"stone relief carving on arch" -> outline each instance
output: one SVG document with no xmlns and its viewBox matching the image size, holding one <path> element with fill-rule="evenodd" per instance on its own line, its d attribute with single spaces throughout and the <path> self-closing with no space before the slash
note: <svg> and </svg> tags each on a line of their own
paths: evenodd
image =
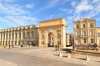
<svg viewBox="0 0 100 66">
<path fill-rule="evenodd" d="M 61 43 L 61 34 L 59 33 L 57 33 L 57 44 L 60 45 Z"/>
<path fill-rule="evenodd" d="M 45 32 L 46 31 L 41 31 L 41 34 L 44 34 Z"/>
<path fill-rule="evenodd" d="M 44 44 L 44 40 L 45 38 L 44 34 L 41 34 L 41 44 Z"/>
<path fill-rule="evenodd" d="M 60 33 L 61 33 L 61 30 L 59 29 L 55 32 Z"/>
</svg>

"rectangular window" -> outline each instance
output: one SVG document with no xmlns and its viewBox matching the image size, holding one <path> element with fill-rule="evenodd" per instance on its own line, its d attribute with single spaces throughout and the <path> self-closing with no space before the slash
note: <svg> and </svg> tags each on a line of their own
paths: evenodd
<svg viewBox="0 0 100 66">
<path fill-rule="evenodd" d="M 9 38 L 10 40 L 10 36 L 11 36 L 9 33 Z"/>
<path fill-rule="evenodd" d="M 100 33 L 98 33 L 98 37 L 100 37 Z"/>
<path fill-rule="evenodd" d="M 29 36 L 29 32 L 27 32 L 27 36 L 29 39 L 30 34 Z"/>
<path fill-rule="evenodd" d="M 6 39 L 8 39 L 8 34 L 6 34 Z"/>
<path fill-rule="evenodd" d="M 93 24 L 90 24 L 90 27 L 93 27 Z"/>
<path fill-rule="evenodd" d="M 86 39 L 84 39 L 84 43 L 86 43 Z"/>
<path fill-rule="evenodd" d="M 19 38 L 21 38 L 21 33 L 19 33 Z"/>
<path fill-rule="evenodd" d="M 12 35 L 12 38 L 14 38 L 14 32 Z"/>
<path fill-rule="evenodd" d="M 86 31 L 83 31 L 83 35 L 86 36 Z"/>
<path fill-rule="evenodd" d="M 34 31 L 32 34 L 32 37 L 34 37 Z"/>
<path fill-rule="evenodd" d="M 93 36 L 93 31 L 92 32 L 91 30 L 90 35 Z"/>
<path fill-rule="evenodd" d="M 4 40 L 5 38 L 5 33 L 4 35 Z"/>
<path fill-rule="evenodd" d="M 76 32 L 76 35 L 79 36 L 79 32 Z"/>
<path fill-rule="evenodd" d="M 23 38 L 25 38 L 25 32 L 23 32 Z"/>
<path fill-rule="evenodd" d="M 83 28 L 87 27 L 85 26 L 87 25 L 83 24 Z"/>
<path fill-rule="evenodd" d="M 76 28 L 79 28 L 79 25 L 76 25 Z"/>
<path fill-rule="evenodd" d="M 17 32 L 16 34 L 16 39 L 17 37 Z"/>
<path fill-rule="evenodd" d="M 93 43 L 93 39 L 91 39 L 91 43 Z"/>
</svg>

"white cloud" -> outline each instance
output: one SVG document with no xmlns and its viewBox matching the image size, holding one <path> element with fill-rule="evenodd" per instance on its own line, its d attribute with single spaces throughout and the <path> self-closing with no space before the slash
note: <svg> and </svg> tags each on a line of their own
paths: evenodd
<svg viewBox="0 0 100 66">
<path fill-rule="evenodd" d="M 82 0 L 75 8 L 75 12 L 78 13 L 84 11 L 92 10 L 93 8 L 93 6 L 89 4 L 88 5 L 88 0 Z"/>
<path fill-rule="evenodd" d="M 19 25 L 17 24 L 16 23 L 11 21 L 8 19 L 0 17 L 0 22 L 6 25 L 12 26 L 13 27 L 17 27 Z"/>
<path fill-rule="evenodd" d="M 15 2 L 15 0 L 0 0 L 0 2 L 8 2 L 6 3 L 11 2 Z"/>
<path fill-rule="evenodd" d="M 22 16 L 7 16 L 5 17 L 12 21 L 16 23 L 17 24 L 22 25 L 20 26 L 27 25 L 33 23 L 33 21 L 36 21 L 36 18 L 34 17 Z"/>
<path fill-rule="evenodd" d="M 92 3 L 95 3 L 100 2 L 100 0 L 92 0 Z"/>
<path fill-rule="evenodd" d="M 35 6 L 31 4 L 26 4 L 26 8 L 33 8 Z"/>
<path fill-rule="evenodd" d="M 20 15 L 29 13 L 29 12 L 22 9 L 22 6 L 20 6 L 16 4 L 8 4 L 2 5 L 4 4 L 0 3 L 0 13 L 2 13 L 12 15 Z"/>
<path fill-rule="evenodd" d="M 71 2 L 71 5 L 74 7 L 76 4 L 76 2 Z"/>
<path fill-rule="evenodd" d="M 67 18 L 68 20 L 72 20 L 73 18 L 73 16 L 68 16 Z"/>
<path fill-rule="evenodd" d="M 4 18 L 0 17 L 0 23 L 3 24 L 8 25 L 12 27 L 24 26 L 25 25 L 35 24 L 34 20 L 35 21 L 38 20 L 34 17 L 22 16 L 5 16 L 7 17 L 2 17 Z M 2 27 L 2 26 L 1 25 L 1 27 Z"/>
<path fill-rule="evenodd" d="M 67 11 L 69 10 L 65 8 L 61 8 L 58 10 L 63 11 Z"/>
</svg>

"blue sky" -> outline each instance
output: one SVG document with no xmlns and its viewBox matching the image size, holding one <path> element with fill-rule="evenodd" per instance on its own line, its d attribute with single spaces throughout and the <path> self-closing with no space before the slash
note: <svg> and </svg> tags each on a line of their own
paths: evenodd
<svg viewBox="0 0 100 66">
<path fill-rule="evenodd" d="M 50 19 L 65 18 L 66 20 L 66 25 L 68 26 L 66 32 L 68 33 L 72 33 L 73 31 L 73 21 L 78 20 L 81 18 L 87 18 L 96 19 L 97 25 L 97 27 L 100 27 L 100 0 L 0 0 L 0 29 L 4 29 L 9 28 L 22 26 L 27 25 L 36 24 L 34 25 L 39 25 L 39 21 L 50 20 Z M 51 14 L 55 15 L 51 18 Z"/>
</svg>

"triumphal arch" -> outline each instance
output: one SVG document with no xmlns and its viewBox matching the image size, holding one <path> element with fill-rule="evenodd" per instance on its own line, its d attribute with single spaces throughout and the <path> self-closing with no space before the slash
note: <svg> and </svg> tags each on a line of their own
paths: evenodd
<svg viewBox="0 0 100 66">
<path fill-rule="evenodd" d="M 64 18 L 61 18 L 57 19 L 43 21 L 40 21 L 39 32 L 39 47 L 56 47 L 57 46 L 62 47 L 66 47 L 66 20 Z"/>
</svg>

